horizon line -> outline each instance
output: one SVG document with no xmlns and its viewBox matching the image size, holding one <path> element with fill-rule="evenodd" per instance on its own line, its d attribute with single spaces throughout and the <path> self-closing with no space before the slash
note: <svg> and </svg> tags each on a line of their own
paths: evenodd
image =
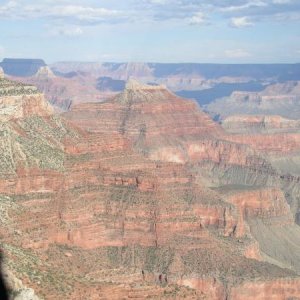
<svg viewBox="0 0 300 300">
<path fill-rule="evenodd" d="M 86 60 L 61 60 L 50 62 L 49 63 L 43 58 L 38 58 L 18 57 L 3 57 L 1 62 L 0 63 L 0 64 L 4 62 L 4 60 L 42 60 L 46 65 L 50 65 L 58 63 L 98 63 L 102 64 L 106 63 L 119 64 L 127 64 L 131 63 L 136 64 L 169 64 L 169 65 L 173 64 L 173 65 L 177 64 L 204 65 L 295 65 L 300 64 L 300 62 L 244 62 L 193 62 L 189 61 L 177 62 L 172 62 L 150 61 L 130 61 L 132 60 L 124 61 L 110 61 L 90 60 L 92 61 Z"/>
</svg>

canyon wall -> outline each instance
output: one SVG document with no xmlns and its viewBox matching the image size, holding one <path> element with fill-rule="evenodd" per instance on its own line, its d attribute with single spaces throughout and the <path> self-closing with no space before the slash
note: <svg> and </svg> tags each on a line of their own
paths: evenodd
<svg viewBox="0 0 300 300">
<path fill-rule="evenodd" d="M 162 86 L 147 86 L 131 81 L 123 93 L 104 103 L 80 104 L 61 116 L 56 116 L 39 93 L 26 95 L 26 88 L 17 100 L 2 95 L 3 110 L 1 148 L 0 198 L 1 202 L 1 245 L 7 257 L 7 268 L 44 299 L 77 299 L 87 294 L 92 299 L 136 296 L 142 299 L 147 296 L 171 299 L 175 297 L 193 299 L 241 299 L 238 297 L 264 299 L 270 294 L 275 300 L 298 296 L 299 272 L 297 246 L 293 245 L 292 235 L 298 236 L 295 222 L 299 177 L 277 172 L 259 147 L 226 132 L 206 114 L 199 110 L 195 102 L 178 97 Z M 14 92 L 20 92 L 18 85 L 11 83 Z M 260 232 L 266 233 L 266 244 Z M 279 241 L 286 231 L 284 243 Z M 12 112 L 7 119 L 6 109 Z M 282 254 L 288 249 L 288 258 Z M 290 260 L 294 265 L 287 265 Z"/>
</svg>

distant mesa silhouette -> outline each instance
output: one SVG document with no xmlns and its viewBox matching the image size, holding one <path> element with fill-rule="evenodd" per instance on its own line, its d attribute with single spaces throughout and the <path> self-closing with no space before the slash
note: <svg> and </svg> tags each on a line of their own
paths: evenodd
<svg viewBox="0 0 300 300">
<path fill-rule="evenodd" d="M 29 77 L 35 75 L 41 67 L 45 67 L 46 63 L 41 59 L 20 59 L 8 58 L 4 58 L 0 66 L 3 70 L 5 74 L 12 76 L 23 77 Z"/>
</svg>

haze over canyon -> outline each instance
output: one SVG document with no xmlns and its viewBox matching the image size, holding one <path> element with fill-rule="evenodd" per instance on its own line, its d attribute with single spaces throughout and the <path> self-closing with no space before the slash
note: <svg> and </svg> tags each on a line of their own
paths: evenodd
<svg viewBox="0 0 300 300">
<path fill-rule="evenodd" d="M 296 300 L 300 297 L 300 64 L 248 65 L 121 63 L 60 62 L 49 65 L 38 59 L 3 59 L 0 72 L 0 245 L 4 255 L 3 272 L 12 299 L 183 299 L 242 300 L 253 299 Z"/>
</svg>

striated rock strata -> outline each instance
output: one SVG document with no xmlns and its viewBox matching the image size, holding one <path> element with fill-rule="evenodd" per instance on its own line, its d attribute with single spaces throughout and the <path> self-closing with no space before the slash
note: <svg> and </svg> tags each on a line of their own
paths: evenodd
<svg viewBox="0 0 300 300">
<path fill-rule="evenodd" d="M 214 122 L 191 101 L 177 97 L 161 86 L 145 86 L 131 81 L 123 93 L 104 103 L 81 104 L 61 117 L 54 115 L 38 92 L 31 96 L 33 100 L 26 102 L 25 94 L 20 98 L 21 106 L 30 106 L 20 114 L 18 109 L 12 110 L 11 117 L 2 120 L 1 151 L 0 195 L 1 223 L 0 231 L 1 245 L 7 257 L 6 267 L 42 299 L 119 299 L 123 298 L 154 299 L 241 299 L 241 294 L 246 299 L 266 299 L 267 294 L 276 299 L 296 298 L 300 282 L 298 265 L 289 266 L 286 258 L 263 243 L 258 231 L 265 226 L 268 240 L 272 240 L 276 231 L 293 230 L 299 192 L 299 177 L 279 174 L 265 158 L 249 146 L 230 139 L 221 126 Z M 286 243 L 292 259 L 297 260 L 297 249 L 288 238 Z M 158 281 L 161 273 L 163 281 Z"/>
</svg>

